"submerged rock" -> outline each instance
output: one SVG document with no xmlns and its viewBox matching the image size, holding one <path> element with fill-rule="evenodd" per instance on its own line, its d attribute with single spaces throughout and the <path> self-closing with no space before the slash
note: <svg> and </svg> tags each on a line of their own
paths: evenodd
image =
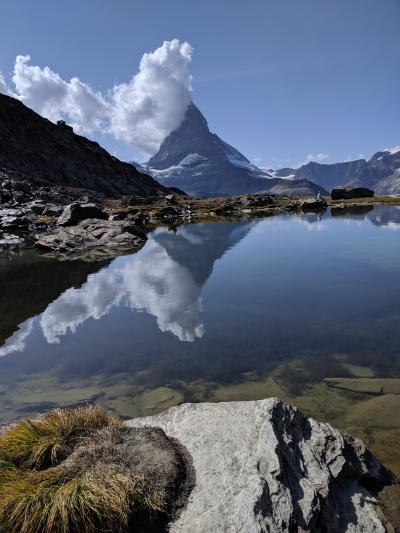
<svg viewBox="0 0 400 533">
<path fill-rule="evenodd" d="M 259 401 L 219 403 L 184 404 L 152 417 L 130 420 L 127 424 L 132 427 L 160 427 L 169 436 L 178 440 L 191 454 L 195 471 L 196 482 L 186 507 L 178 519 L 170 525 L 170 531 L 175 533 L 234 532 L 328 532 L 369 533 L 386 531 L 374 493 L 393 480 L 390 475 L 366 449 L 361 441 L 341 433 L 327 424 L 308 419 L 297 409 L 272 398 Z"/>
<path fill-rule="evenodd" d="M 370 189 L 363 187 L 349 188 L 343 187 L 340 187 L 332 189 L 331 194 L 331 198 L 334 200 L 338 200 L 358 198 L 370 198 L 374 196 L 374 191 Z"/>
</svg>

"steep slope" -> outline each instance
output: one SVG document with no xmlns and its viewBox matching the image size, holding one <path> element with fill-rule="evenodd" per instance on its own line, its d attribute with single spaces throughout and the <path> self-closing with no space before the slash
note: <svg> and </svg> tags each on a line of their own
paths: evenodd
<svg viewBox="0 0 400 533">
<path fill-rule="evenodd" d="M 278 177 L 291 177 L 291 179 L 307 179 L 329 190 L 336 186 L 343 185 L 358 187 L 368 187 L 374 190 L 378 194 L 395 194 L 400 192 L 400 148 L 399 150 L 385 151 L 378 152 L 368 161 L 361 159 L 353 161 L 334 164 L 320 164 L 315 162 L 311 162 L 296 169 L 282 169 L 273 173 Z"/>
<path fill-rule="evenodd" d="M 187 110 L 184 120 L 178 129 L 174 131 L 165 139 L 157 153 L 141 169 L 150 174 L 164 185 L 178 187 L 186 192 L 199 196 L 220 196 L 238 194 L 265 192 L 276 192 L 280 194 L 310 194 L 325 193 L 324 189 L 306 180 L 299 182 L 274 178 L 265 171 L 255 166 L 242 154 L 236 149 L 225 142 L 209 130 L 207 122 L 195 104 L 191 103 Z"/>
<path fill-rule="evenodd" d="M 33 179 L 45 180 L 53 184 L 92 190 L 111 195 L 129 194 L 145 196 L 156 194 L 163 188 L 150 177 L 139 172 L 129 164 L 120 161 L 111 155 L 96 143 L 74 133 L 71 128 L 65 125 L 57 125 L 40 116 L 16 99 L 0 94 L 0 168 L 19 172 Z"/>
</svg>

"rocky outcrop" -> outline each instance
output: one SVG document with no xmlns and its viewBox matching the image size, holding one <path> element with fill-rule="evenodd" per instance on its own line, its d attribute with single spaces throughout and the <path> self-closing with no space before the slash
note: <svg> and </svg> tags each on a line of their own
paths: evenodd
<svg viewBox="0 0 400 533">
<path fill-rule="evenodd" d="M 68 204 L 77 204 L 84 205 L 90 202 L 97 205 L 101 203 L 104 197 L 101 193 L 78 189 L 71 189 L 54 185 L 45 181 L 31 178 L 22 174 L 0 168 L 0 247 L 12 245 L 25 242 L 29 243 L 40 234 L 47 232 L 53 227 L 57 219 Z"/>
<path fill-rule="evenodd" d="M 105 221 L 97 219 L 86 219 L 73 226 L 61 227 L 56 228 L 53 232 L 39 236 L 36 241 L 35 248 L 42 251 L 60 254 L 65 254 L 73 258 L 85 256 L 98 259 L 102 257 L 116 255 L 125 251 L 136 250 L 144 245 L 147 238 L 143 230 L 137 226 L 125 221 Z"/>
<path fill-rule="evenodd" d="M 74 203 L 66 206 L 57 222 L 57 225 L 62 227 L 73 226 L 77 224 L 83 220 L 92 218 L 93 219 L 107 220 L 108 216 L 104 210 L 94 204 L 82 204 Z"/>
<path fill-rule="evenodd" d="M 274 398 L 259 401 L 219 403 L 187 404 L 172 408 L 160 415 L 128 421 L 131 427 L 160 427 L 169 436 L 178 440 L 188 451 L 192 458 L 196 481 L 186 507 L 177 520 L 169 525 L 172 533 L 260 532 L 281 533 L 287 532 L 378 533 L 386 531 L 374 493 L 391 482 L 391 476 L 366 449 L 362 442 L 342 433 L 328 425 L 305 417 L 300 411 Z"/>
<path fill-rule="evenodd" d="M 317 196 L 317 197 L 309 198 L 305 198 L 305 199 L 300 201 L 300 205 L 299 206 L 302 212 L 317 212 L 324 211 L 327 207 L 327 203 L 324 198 Z"/>
<path fill-rule="evenodd" d="M 14 247 L 24 243 L 30 244 L 36 241 L 38 248 L 63 255 L 70 253 L 74 255 L 96 250 L 94 259 L 100 258 L 99 254 L 104 249 L 109 248 L 108 256 L 114 256 L 118 250 L 136 249 L 139 244 L 135 238 L 132 246 L 132 236 L 122 231 L 126 235 L 121 236 L 121 227 L 140 227 L 144 230 L 159 224 L 166 224 L 174 225 L 212 218 L 217 219 L 270 216 L 284 212 L 287 205 L 290 212 L 302 212 L 301 200 L 294 200 L 287 197 L 269 194 L 263 194 L 227 197 L 200 201 L 188 197 L 177 190 L 172 193 L 145 197 L 129 195 L 118 198 L 110 198 L 101 193 L 82 189 L 75 189 L 56 185 L 12 171 L 0 169 L 0 247 Z M 124 221 L 125 225 L 104 223 L 107 219 L 111 222 L 120 222 Z M 104 238 L 94 240 L 93 235 L 104 234 Z M 89 226 L 80 223 L 85 220 L 91 220 Z M 74 227 L 77 228 L 68 232 L 60 230 Z"/>
<path fill-rule="evenodd" d="M 44 180 L 52 184 L 75 188 L 82 188 L 104 193 L 111 196 L 129 194 L 144 196 L 156 195 L 166 190 L 150 177 L 137 171 L 132 165 L 123 162 L 112 156 L 96 143 L 76 134 L 63 123 L 57 125 L 42 117 L 27 107 L 19 100 L 0 94 L 0 168 L 6 169 L 22 173 L 32 179 Z"/>
<path fill-rule="evenodd" d="M 331 198 L 334 200 L 339 200 L 359 198 L 372 198 L 374 195 L 374 191 L 370 189 L 363 187 L 350 188 L 348 187 L 339 187 L 337 188 L 333 188 L 331 192 Z"/>
</svg>

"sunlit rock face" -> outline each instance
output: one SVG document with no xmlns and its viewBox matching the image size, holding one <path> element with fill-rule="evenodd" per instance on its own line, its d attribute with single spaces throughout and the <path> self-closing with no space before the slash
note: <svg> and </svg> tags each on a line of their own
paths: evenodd
<svg viewBox="0 0 400 533">
<path fill-rule="evenodd" d="M 195 473 L 195 484 L 186 507 L 168 530 L 175 533 L 225 532 L 229 531 L 287 533 L 297 531 L 308 532 L 385 533 L 386 529 L 374 495 L 392 480 L 391 476 L 367 450 L 361 441 L 341 433 L 330 425 L 306 418 L 299 410 L 273 398 L 257 401 L 183 404 L 158 415 L 130 420 L 127 424 L 132 427 L 158 427 L 182 444 L 191 456 Z"/>
</svg>

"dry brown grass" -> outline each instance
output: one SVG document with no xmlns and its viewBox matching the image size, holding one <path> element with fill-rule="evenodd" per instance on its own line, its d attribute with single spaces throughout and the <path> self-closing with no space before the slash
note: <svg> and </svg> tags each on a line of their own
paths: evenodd
<svg viewBox="0 0 400 533">
<path fill-rule="evenodd" d="M 77 409 L 55 410 L 33 420 L 25 420 L 16 424 L 0 437 L 0 533 L 81 533 L 125 531 L 134 512 L 158 513 L 166 510 L 170 478 L 174 480 L 174 470 L 177 465 L 176 456 L 162 446 L 158 446 L 149 430 L 131 430 L 120 421 L 97 406 Z"/>
<path fill-rule="evenodd" d="M 96 531 L 122 531 L 126 529 L 133 505 L 141 505 L 144 491 L 144 482 L 140 479 L 135 480 L 132 476 L 111 471 L 106 478 L 102 477 L 101 482 L 90 478 L 84 473 L 73 478 L 67 469 L 59 466 L 45 471 L 22 472 L 17 470 L 10 472 L 7 478 L 0 485 L 0 496 L 1 522 L 4 531 L 26 533 L 36 532 L 51 533 L 68 533 L 74 531 L 88 533 Z"/>
<path fill-rule="evenodd" d="M 99 406 L 89 406 L 84 408 L 70 409 L 56 409 L 34 420 L 24 420 L 11 427 L 4 435 L 0 436 L 0 453 L 22 468 L 34 468 L 38 469 L 57 464 L 69 454 L 71 449 L 75 447 L 79 440 L 89 435 L 94 431 L 111 424 L 122 427 L 122 423 L 117 418 L 109 416 L 106 411 Z"/>
</svg>

